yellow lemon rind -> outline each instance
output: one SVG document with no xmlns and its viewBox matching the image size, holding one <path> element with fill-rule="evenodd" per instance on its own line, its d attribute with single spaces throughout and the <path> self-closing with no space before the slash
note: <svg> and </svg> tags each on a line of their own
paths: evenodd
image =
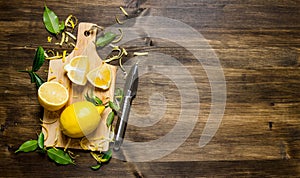
<svg viewBox="0 0 300 178">
<path fill-rule="evenodd" d="M 92 70 L 86 75 L 87 77 L 87 79 L 94 87 L 99 88 L 105 90 L 109 89 L 110 87 L 112 78 L 111 77 L 112 77 L 111 74 L 112 73 L 110 68 L 109 66 L 105 66 L 108 68 L 110 74 L 110 79 L 106 85 L 99 85 L 95 84 L 94 79 L 93 80 L 91 76 L 94 75 L 92 74 L 100 70 L 102 66 L 101 66 L 99 67 L 98 67 Z"/>
<path fill-rule="evenodd" d="M 87 72 L 86 70 L 85 73 L 83 78 L 84 78 L 81 82 L 77 80 L 73 79 L 75 78 L 71 76 L 71 72 L 74 71 L 76 71 L 76 66 L 74 66 L 73 62 L 79 58 L 87 60 L 87 66 L 88 64 L 88 58 L 87 56 L 79 55 L 81 56 L 76 56 L 71 59 L 69 63 L 64 66 L 64 69 L 67 73 L 68 78 L 71 82 L 76 84 L 79 85 L 83 86 L 86 85 L 87 81 L 86 76 L 88 72 L 88 68 L 90 67 L 85 67 L 87 68 Z"/>
<path fill-rule="evenodd" d="M 41 89 L 47 85 L 50 85 L 47 83 L 51 83 L 50 82 L 46 82 L 42 84 L 39 88 L 38 93 L 38 100 L 41 105 L 46 109 L 50 111 L 55 111 L 60 109 L 63 108 L 63 107 L 67 102 L 69 98 L 69 94 L 67 89 L 61 84 L 57 82 L 51 81 L 52 84 L 58 85 L 59 86 L 64 90 L 66 94 L 66 98 L 62 101 L 59 103 L 54 103 L 50 101 L 49 101 L 43 97 L 41 93 Z"/>
</svg>

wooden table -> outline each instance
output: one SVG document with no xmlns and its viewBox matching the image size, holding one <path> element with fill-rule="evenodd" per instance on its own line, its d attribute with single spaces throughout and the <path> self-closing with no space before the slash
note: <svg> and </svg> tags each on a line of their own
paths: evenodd
<svg viewBox="0 0 300 178">
<path fill-rule="evenodd" d="M 196 115 L 197 119 L 193 129 L 180 146 L 164 157 L 146 162 L 133 162 L 114 158 L 98 171 L 93 171 L 88 167 L 96 163 L 88 152 L 74 150 L 80 157 L 76 159 L 76 165 L 58 166 L 46 157 L 37 153 L 13 153 L 25 140 L 36 139 L 36 133 L 40 132 L 40 120 L 44 113 L 37 100 L 37 91 L 35 85 L 31 84 L 28 75 L 16 71 L 31 67 L 33 56 L 38 45 L 47 49 L 58 48 L 47 42 L 48 33 L 45 29 L 42 20 L 44 1 L 24 1 L 12 0 L 1 1 L 0 18 L 1 35 L 0 39 L 1 91 L 0 176 L 27 177 L 96 177 L 100 176 L 123 177 L 193 177 L 197 176 L 210 177 L 300 177 L 300 171 L 300 13 L 300 2 L 294 0 L 270 1 L 212 0 L 194 1 L 190 0 L 174 1 L 170 0 L 160 1 L 141 1 L 138 11 L 135 7 L 127 8 L 129 18 L 151 15 L 174 19 L 187 25 L 199 32 L 213 50 L 222 68 L 226 83 L 226 90 L 222 89 L 216 93 L 226 93 L 226 104 L 222 121 L 211 141 L 203 147 L 199 147 L 199 141 L 213 106 L 211 84 L 205 69 L 201 63 L 186 49 L 165 39 L 153 38 L 141 38 L 124 45 L 131 54 L 136 51 L 147 51 L 151 53 L 162 53 L 175 59 L 189 72 L 195 83 L 197 93 L 191 93 L 190 83 L 186 82 L 179 70 L 177 75 L 178 83 L 164 75 L 153 72 L 140 77 L 138 94 L 133 103 L 132 111 L 140 116 L 157 115 L 157 111 L 151 111 L 150 107 L 166 109 L 156 124 L 143 127 L 128 125 L 126 139 L 137 143 L 156 140 L 171 132 L 180 116 L 182 98 L 178 86 L 188 86 L 182 90 L 190 95 L 191 107 L 186 108 L 190 113 L 184 116 L 188 119 Z M 47 6 L 56 12 L 59 17 L 65 18 L 70 14 L 77 16 L 80 22 L 91 22 L 106 27 L 115 24 L 115 14 L 123 18 L 118 6 L 124 6 L 124 1 L 98 1 L 94 0 L 72 1 L 61 1 L 47 0 Z M 46 80 L 47 75 L 44 71 L 49 67 L 47 61 L 38 73 Z M 195 39 L 186 38 L 180 40 L 193 44 Z M 194 50 L 208 50 L 203 46 L 194 46 Z M 158 69 L 159 65 L 151 65 L 147 70 Z M 199 96 L 199 103 L 192 100 Z M 178 139 L 183 135 L 177 134 Z M 170 67 L 162 63 L 165 68 Z M 192 108 L 198 104 L 199 108 Z"/>
</svg>

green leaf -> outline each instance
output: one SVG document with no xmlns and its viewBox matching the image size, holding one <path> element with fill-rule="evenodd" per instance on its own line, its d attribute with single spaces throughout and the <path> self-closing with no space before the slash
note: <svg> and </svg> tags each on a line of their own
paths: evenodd
<svg viewBox="0 0 300 178">
<path fill-rule="evenodd" d="M 99 162 L 98 164 L 90 167 L 91 169 L 96 171 L 96 170 L 100 169 L 101 165 Z"/>
<path fill-rule="evenodd" d="M 99 47 L 103 47 L 110 43 L 114 40 L 117 35 L 111 32 L 108 32 L 104 34 L 104 36 L 99 37 L 96 42 L 96 46 Z"/>
<path fill-rule="evenodd" d="M 44 49 L 40 46 L 39 46 L 36 51 L 36 52 L 33 63 L 32 67 L 32 71 L 34 72 L 38 71 L 43 64 L 44 62 L 45 57 L 44 54 Z"/>
<path fill-rule="evenodd" d="M 59 20 L 56 14 L 46 6 L 46 5 L 45 3 L 45 7 L 43 15 L 43 21 L 46 28 L 50 33 L 57 34 L 60 32 L 60 27 Z"/>
<path fill-rule="evenodd" d="M 100 158 L 101 163 L 105 163 L 109 161 L 111 159 L 112 155 L 112 151 L 110 148 L 108 151 L 104 153 L 104 154 L 101 158 L 101 160 Z"/>
<path fill-rule="evenodd" d="M 111 111 L 108 116 L 106 122 L 107 127 L 109 127 L 112 123 L 114 119 L 114 113 L 115 112 Z"/>
<path fill-rule="evenodd" d="M 121 88 L 117 88 L 115 91 L 114 97 L 115 95 L 115 100 L 117 103 L 119 107 L 120 102 L 121 104 L 124 97 L 124 93 L 122 89 Z"/>
<path fill-rule="evenodd" d="M 16 153 L 21 151 L 24 152 L 28 152 L 35 151 L 37 148 L 38 147 L 37 140 L 30 140 L 25 142 L 18 148 L 19 149 L 14 152 Z"/>
<path fill-rule="evenodd" d="M 41 79 L 39 75 L 34 72 L 32 72 L 34 77 L 35 82 L 38 89 L 44 82 L 43 79 Z"/>
<path fill-rule="evenodd" d="M 101 99 L 96 96 L 93 97 L 93 98 L 96 103 L 97 106 L 100 105 L 104 104 L 103 103 Z"/>
<path fill-rule="evenodd" d="M 34 75 L 32 71 L 25 70 L 22 70 L 18 72 L 28 73 L 31 79 L 31 83 L 35 83 L 35 79 Z"/>
<path fill-rule="evenodd" d="M 93 91 L 91 91 L 90 96 L 88 92 L 86 93 L 85 98 L 86 100 L 92 103 L 96 106 L 102 105 L 103 103 L 101 99 L 94 95 L 93 96 Z"/>
<path fill-rule="evenodd" d="M 38 137 L 38 145 L 40 149 L 44 150 L 44 136 L 43 132 L 41 132 Z"/>
<path fill-rule="evenodd" d="M 122 89 L 121 88 L 117 88 L 114 95 L 116 95 L 114 96 L 120 98 L 124 96 L 124 93 Z"/>
<path fill-rule="evenodd" d="M 110 101 L 109 102 L 109 107 L 115 111 L 119 111 L 120 109 L 120 107 L 116 104 Z"/>
<path fill-rule="evenodd" d="M 61 23 L 59 25 L 59 30 L 62 31 L 65 29 L 65 24 L 62 20 Z"/>
<path fill-rule="evenodd" d="M 59 164 L 65 165 L 70 164 L 75 164 L 71 158 L 67 153 L 60 149 L 52 148 L 48 150 L 47 151 L 48 157 L 54 161 Z"/>
<path fill-rule="evenodd" d="M 36 79 L 34 75 L 34 72 L 30 71 L 28 71 L 28 73 L 31 79 L 31 83 L 35 83 L 36 81 Z"/>
</svg>

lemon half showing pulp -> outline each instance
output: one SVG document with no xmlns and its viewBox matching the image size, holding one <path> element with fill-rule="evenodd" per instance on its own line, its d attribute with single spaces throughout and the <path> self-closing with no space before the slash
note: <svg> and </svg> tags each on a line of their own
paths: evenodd
<svg viewBox="0 0 300 178">
<path fill-rule="evenodd" d="M 111 82 L 112 78 L 112 74 L 110 66 L 104 62 L 100 65 L 100 66 L 92 70 L 87 74 L 87 78 L 90 83 L 94 86 L 101 89 L 106 90 L 110 87 Z"/>
<path fill-rule="evenodd" d="M 39 87 L 38 92 L 38 100 L 41 105 L 46 109 L 50 111 L 55 111 L 61 109 L 67 102 L 69 98 L 69 94 L 67 89 L 61 84 L 57 82 L 45 82 Z"/>
<path fill-rule="evenodd" d="M 70 60 L 70 63 L 64 66 L 64 70 L 67 71 L 67 75 L 70 80 L 74 83 L 78 85 L 85 85 L 87 81 L 86 76 L 86 75 L 89 70 L 89 60 L 87 56 L 76 56 Z"/>
</svg>

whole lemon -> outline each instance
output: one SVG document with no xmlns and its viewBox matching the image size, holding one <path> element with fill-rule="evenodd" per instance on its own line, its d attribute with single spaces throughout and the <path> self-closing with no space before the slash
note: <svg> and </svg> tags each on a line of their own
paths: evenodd
<svg viewBox="0 0 300 178">
<path fill-rule="evenodd" d="M 60 125 L 63 133 L 68 136 L 72 138 L 80 138 L 84 136 L 88 135 L 94 131 L 98 126 L 101 118 L 100 114 L 102 113 L 105 108 L 105 106 L 96 106 L 92 103 L 87 101 L 83 101 L 79 102 L 76 102 L 72 104 L 65 108 L 60 117 Z"/>
</svg>

